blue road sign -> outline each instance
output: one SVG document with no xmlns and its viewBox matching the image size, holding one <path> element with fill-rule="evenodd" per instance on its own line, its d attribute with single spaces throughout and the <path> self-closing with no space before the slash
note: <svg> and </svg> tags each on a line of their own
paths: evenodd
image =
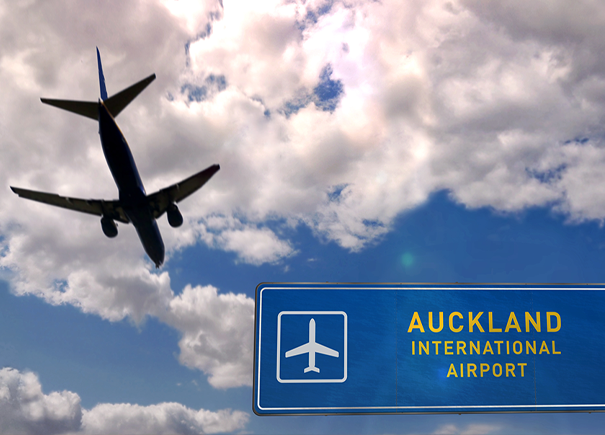
<svg viewBox="0 0 605 435">
<path fill-rule="evenodd" d="M 307 414 L 531 412 L 605 411 L 605 371 L 602 367 L 605 360 L 605 285 L 395 284 L 286 284 L 267 283 L 258 285 L 256 292 L 254 392 L 253 412 L 260 415 Z"/>
</svg>

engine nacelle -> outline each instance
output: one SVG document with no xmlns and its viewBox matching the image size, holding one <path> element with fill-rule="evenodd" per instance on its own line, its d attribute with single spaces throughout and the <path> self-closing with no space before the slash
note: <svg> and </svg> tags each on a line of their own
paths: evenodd
<svg viewBox="0 0 605 435">
<path fill-rule="evenodd" d="M 104 233 L 107 237 L 112 238 L 116 237 L 118 233 L 118 231 L 116 223 L 110 218 L 109 217 L 103 216 L 101 220 L 102 229 Z"/>
<path fill-rule="evenodd" d="M 176 204 L 173 203 L 168 207 L 167 212 L 167 216 L 169 224 L 172 227 L 179 227 L 181 226 L 183 222 L 183 218 Z"/>
</svg>

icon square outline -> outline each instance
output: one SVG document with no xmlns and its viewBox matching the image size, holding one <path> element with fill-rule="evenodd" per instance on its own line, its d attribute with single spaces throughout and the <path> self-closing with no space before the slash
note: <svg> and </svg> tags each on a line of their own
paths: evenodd
<svg viewBox="0 0 605 435">
<path fill-rule="evenodd" d="M 347 366 L 348 326 L 348 317 L 345 311 L 283 311 L 278 314 L 277 337 L 277 354 L 276 377 L 278 382 L 283 383 L 344 383 L 347 379 Z M 281 379 L 280 374 L 281 340 L 281 319 L 282 315 L 342 315 L 344 322 L 344 338 L 343 361 L 344 370 L 343 371 L 343 377 L 340 379 Z"/>
</svg>

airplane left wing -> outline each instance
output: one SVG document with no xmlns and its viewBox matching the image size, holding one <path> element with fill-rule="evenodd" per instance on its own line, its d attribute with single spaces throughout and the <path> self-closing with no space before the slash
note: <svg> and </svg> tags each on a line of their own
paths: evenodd
<svg viewBox="0 0 605 435">
<path fill-rule="evenodd" d="M 130 223 L 119 201 L 115 200 L 111 201 L 73 198 L 60 196 L 56 194 L 42 192 L 13 187 L 11 185 L 10 189 L 20 197 L 47 204 L 60 207 L 71 210 L 99 216 L 106 216 L 114 220 L 124 223 Z"/>
<path fill-rule="evenodd" d="M 196 174 L 180 182 L 165 188 L 155 193 L 148 195 L 148 201 L 155 219 L 159 218 L 168 208 L 173 203 L 180 202 L 203 186 L 221 167 L 215 164 Z"/>
<path fill-rule="evenodd" d="M 301 354 L 308 353 L 311 349 L 311 343 L 307 343 L 305 344 L 290 350 L 286 352 L 285 356 L 288 358 L 294 356 L 300 355 Z"/>
</svg>

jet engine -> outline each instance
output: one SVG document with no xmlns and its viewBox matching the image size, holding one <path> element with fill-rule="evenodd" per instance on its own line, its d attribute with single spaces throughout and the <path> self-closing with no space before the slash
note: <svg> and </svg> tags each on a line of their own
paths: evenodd
<svg viewBox="0 0 605 435">
<path fill-rule="evenodd" d="M 118 231 L 116 223 L 110 218 L 109 217 L 103 216 L 101 220 L 102 229 L 104 233 L 107 237 L 112 238 L 116 237 L 118 233 Z"/>
<path fill-rule="evenodd" d="M 172 203 L 168 208 L 167 211 L 167 215 L 168 221 L 171 227 L 179 227 L 181 226 L 183 222 L 183 218 L 176 204 Z"/>
</svg>

